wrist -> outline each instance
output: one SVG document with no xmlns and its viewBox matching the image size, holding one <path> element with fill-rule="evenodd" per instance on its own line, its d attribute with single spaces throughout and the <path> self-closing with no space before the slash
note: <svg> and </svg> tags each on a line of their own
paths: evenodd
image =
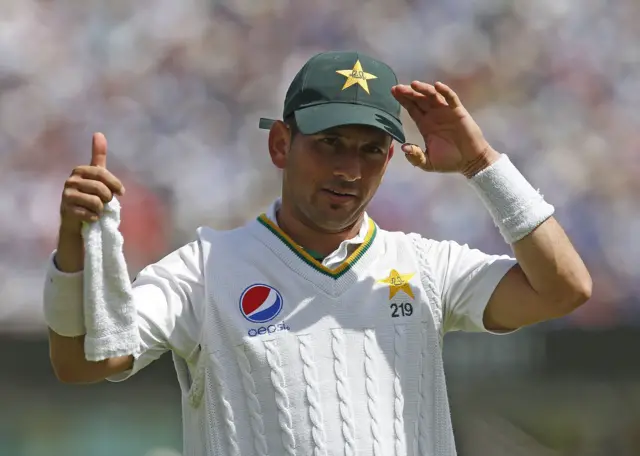
<svg viewBox="0 0 640 456">
<path fill-rule="evenodd" d="M 82 237 L 82 223 L 74 221 L 68 221 L 63 218 L 60 223 L 59 230 L 58 235 L 59 233 L 59 238 L 72 239 L 76 237 Z"/>
<path fill-rule="evenodd" d="M 71 229 L 65 228 L 61 226 L 59 232 L 57 248 L 53 260 L 54 264 L 59 271 L 66 273 L 75 273 L 83 270 L 84 260 L 84 246 L 82 234 Z"/>
<path fill-rule="evenodd" d="M 514 166 L 507 155 L 500 155 L 498 160 L 492 165 L 468 179 L 468 183 L 473 187 L 482 200 L 507 243 L 513 244 L 529 234 L 554 213 L 554 207 L 546 202 L 543 197 L 525 178 Z"/>
<path fill-rule="evenodd" d="M 471 179 L 479 173 L 492 165 L 501 158 L 501 154 L 495 150 L 488 144 L 487 144 L 481 153 L 473 160 L 468 163 L 462 168 L 461 172 L 467 179 Z"/>
<path fill-rule="evenodd" d="M 83 286 L 84 276 L 82 272 L 76 273 L 62 272 L 54 263 L 54 259 L 52 254 L 47 270 L 44 287 L 43 298 L 43 304 L 44 318 L 47 326 L 57 334 L 64 337 L 75 337 L 85 334 L 83 302 Z"/>
</svg>

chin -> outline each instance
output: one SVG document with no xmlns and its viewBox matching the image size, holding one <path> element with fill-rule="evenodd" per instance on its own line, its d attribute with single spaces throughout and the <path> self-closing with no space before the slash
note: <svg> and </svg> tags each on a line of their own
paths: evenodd
<svg viewBox="0 0 640 456">
<path fill-rule="evenodd" d="M 324 230 L 334 232 L 339 232 L 344 230 L 350 228 L 360 215 L 360 211 L 348 210 L 343 206 L 339 205 L 335 206 L 331 205 L 328 212 L 324 210 L 322 214 L 318 214 L 315 218 L 315 224 Z"/>
<path fill-rule="evenodd" d="M 304 216 L 309 224 L 314 226 L 323 231 L 336 233 L 342 231 L 351 227 L 361 214 L 363 210 L 362 202 L 359 198 L 352 201 L 342 202 L 338 202 L 328 201 L 323 198 L 314 198 L 306 204 L 298 206 L 300 214 Z"/>
</svg>

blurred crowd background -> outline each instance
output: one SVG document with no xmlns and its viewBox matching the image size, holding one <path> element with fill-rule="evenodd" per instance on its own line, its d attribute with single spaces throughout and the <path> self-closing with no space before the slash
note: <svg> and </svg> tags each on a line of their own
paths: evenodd
<svg viewBox="0 0 640 456">
<path fill-rule="evenodd" d="M 403 83 L 416 79 L 447 82 L 460 96 L 496 149 L 506 153 L 556 208 L 556 214 L 587 263 L 594 278 L 594 298 L 573 316 L 502 338 L 456 335 L 448 337 L 447 363 L 462 455 L 640 455 L 640 402 L 633 372 L 635 328 L 640 328 L 640 203 L 640 3 L 633 0 L 396 0 L 136 0 L 7 0 L 0 2 L 0 291 L 0 352 L 8 362 L 0 364 L 0 456 L 80 455 L 179 456 L 180 421 L 175 381 L 169 365 L 160 363 L 124 385 L 73 387 L 57 385 L 48 367 L 41 304 L 42 272 L 56 241 L 59 199 L 63 183 L 75 165 L 89 163 L 92 132 L 103 131 L 109 142 L 108 168 L 125 182 L 122 229 L 131 274 L 193 238 L 197 227 L 233 228 L 253 217 L 279 195 L 279 176 L 268 159 L 265 131 L 257 129 L 259 116 L 280 116 L 286 87 L 302 64 L 317 51 L 356 49 L 389 62 Z M 509 252 L 480 202 L 459 176 L 421 174 L 397 155 L 369 212 L 383 228 L 417 232 L 435 239 L 452 239 L 492 253 Z M 409 142 L 422 142 L 408 117 L 404 117 Z"/>
</svg>

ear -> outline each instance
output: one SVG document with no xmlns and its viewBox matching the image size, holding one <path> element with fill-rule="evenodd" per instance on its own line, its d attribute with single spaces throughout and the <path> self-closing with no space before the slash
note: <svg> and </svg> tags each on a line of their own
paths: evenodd
<svg viewBox="0 0 640 456">
<path fill-rule="evenodd" d="M 389 150 L 388 157 L 387 161 L 391 160 L 394 154 L 394 146 L 395 144 L 392 139 L 392 141 Z"/>
<path fill-rule="evenodd" d="M 287 153 L 290 148 L 292 139 L 290 130 L 284 122 L 277 120 L 270 128 L 268 143 L 269 151 L 273 164 L 279 169 L 284 169 L 286 164 Z"/>
</svg>

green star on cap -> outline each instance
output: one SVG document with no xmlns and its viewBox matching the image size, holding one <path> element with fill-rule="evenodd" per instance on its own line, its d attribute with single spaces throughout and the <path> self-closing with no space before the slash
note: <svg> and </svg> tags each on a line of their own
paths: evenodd
<svg viewBox="0 0 640 456">
<path fill-rule="evenodd" d="M 284 101 L 283 120 L 294 116 L 298 128 L 302 134 L 315 134 L 334 127 L 349 125 L 365 125 L 383 130 L 402 144 L 406 141 L 400 116 L 401 106 L 391 94 L 391 88 L 398 83 L 396 75 L 388 65 L 365 54 L 351 51 L 332 51 L 318 54 L 309 59 L 296 75 L 290 85 Z M 262 118 L 258 127 L 268 130 L 275 120 Z"/>
</svg>

